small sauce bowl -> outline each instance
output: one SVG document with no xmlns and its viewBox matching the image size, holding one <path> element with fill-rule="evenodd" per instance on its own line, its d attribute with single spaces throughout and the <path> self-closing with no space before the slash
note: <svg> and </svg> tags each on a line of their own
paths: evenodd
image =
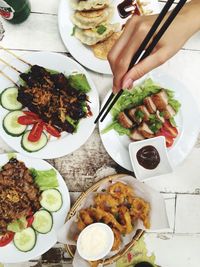
<svg viewBox="0 0 200 267">
<path fill-rule="evenodd" d="M 140 180 L 144 180 L 172 172 L 174 170 L 173 169 L 168 156 L 168 153 L 165 142 L 165 137 L 161 136 L 153 138 L 144 140 L 143 141 L 133 142 L 129 144 L 129 152 L 131 161 L 136 178 Z M 149 169 L 142 166 L 139 162 L 137 157 L 138 151 L 139 151 L 143 148 L 148 147 L 146 146 L 154 147 L 157 151 L 159 155 L 160 160 L 159 164 L 155 164 L 156 167 L 152 169 Z"/>
<path fill-rule="evenodd" d="M 107 225 L 103 223 L 95 223 L 90 225 L 83 229 L 78 238 L 77 243 L 77 249 L 80 256 L 84 259 L 88 261 L 95 261 L 99 260 L 103 258 L 111 251 L 114 241 L 114 235 L 112 229 Z"/>
</svg>

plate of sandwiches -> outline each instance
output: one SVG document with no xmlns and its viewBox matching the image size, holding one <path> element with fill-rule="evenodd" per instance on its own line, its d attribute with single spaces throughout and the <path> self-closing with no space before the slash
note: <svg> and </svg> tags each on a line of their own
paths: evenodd
<svg viewBox="0 0 200 267">
<path fill-rule="evenodd" d="M 136 82 L 134 87 L 131 91 L 125 90 L 122 95 L 112 109 L 103 122 L 99 124 L 101 138 L 105 148 L 111 157 L 121 166 L 133 172 L 133 169 L 129 154 L 129 144 L 132 142 L 138 142 L 160 136 L 165 136 L 167 153 L 170 163 L 173 168 L 181 163 L 188 155 L 197 140 L 200 126 L 198 122 L 199 112 L 198 106 L 192 96 L 182 82 L 157 70 L 156 70 Z M 188 111 L 194 116 L 192 121 Z M 109 95 L 109 93 L 103 103 L 104 104 Z"/>
<path fill-rule="evenodd" d="M 108 74 L 112 74 L 109 64 L 107 60 L 107 56 L 112 47 L 119 38 L 122 33 L 124 25 L 125 25 L 128 18 L 135 14 L 140 15 L 145 15 L 159 12 L 159 6 L 157 0 L 152 0 L 147 2 L 138 0 L 137 1 L 107 0 L 61 0 L 58 13 L 59 30 L 63 41 L 67 49 L 77 61 L 89 69 L 99 73 Z M 129 7 L 129 11 L 125 11 L 124 3 Z"/>
</svg>

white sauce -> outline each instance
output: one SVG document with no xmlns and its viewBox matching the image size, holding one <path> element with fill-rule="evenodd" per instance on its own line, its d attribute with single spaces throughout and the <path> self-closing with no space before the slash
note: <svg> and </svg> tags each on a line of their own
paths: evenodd
<svg viewBox="0 0 200 267">
<path fill-rule="evenodd" d="M 90 225 L 83 230 L 80 235 L 78 239 L 78 245 L 77 243 L 78 251 L 79 253 L 82 258 L 89 260 L 95 260 L 100 259 L 107 255 L 110 251 L 112 247 L 114 239 L 112 229 L 105 224 L 100 223 L 97 223 Z"/>
</svg>

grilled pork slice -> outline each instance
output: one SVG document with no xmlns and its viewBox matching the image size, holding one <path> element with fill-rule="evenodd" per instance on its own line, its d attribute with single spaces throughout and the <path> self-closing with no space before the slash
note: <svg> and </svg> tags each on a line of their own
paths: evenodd
<svg viewBox="0 0 200 267">
<path fill-rule="evenodd" d="M 149 120 L 150 114 L 147 109 L 146 106 L 142 105 L 140 106 L 139 106 L 137 110 L 139 110 L 144 114 L 142 120 L 146 122 L 147 121 Z"/>
<path fill-rule="evenodd" d="M 144 102 L 144 104 L 149 112 L 149 113 L 154 114 L 156 111 L 156 107 L 154 103 L 155 102 L 153 102 L 151 97 L 146 97 L 143 102 Z"/>
<path fill-rule="evenodd" d="M 164 111 L 164 118 L 166 119 L 170 119 L 170 118 L 175 116 L 176 112 L 175 111 L 171 106 L 172 105 L 167 105 L 166 109 Z"/>
<path fill-rule="evenodd" d="M 133 127 L 133 123 L 129 118 L 124 112 L 120 112 L 118 116 L 118 122 L 125 128 L 131 128 Z"/>
<path fill-rule="evenodd" d="M 145 137 L 146 138 L 150 138 L 154 137 L 154 134 L 149 127 L 144 121 L 138 128 L 139 133 Z"/>
<path fill-rule="evenodd" d="M 135 116 L 136 108 L 132 108 L 133 109 L 129 109 L 127 112 L 128 115 L 130 119 L 134 122 L 135 122 Z"/>
<path fill-rule="evenodd" d="M 151 96 L 154 103 L 157 109 L 163 111 L 161 110 L 165 110 L 168 104 L 168 97 L 167 93 L 163 90 L 160 91 L 160 92 Z"/>
<path fill-rule="evenodd" d="M 141 135 L 139 131 L 136 129 L 134 129 L 131 133 L 130 138 L 134 141 L 140 141 L 145 139 L 143 135 Z"/>
</svg>

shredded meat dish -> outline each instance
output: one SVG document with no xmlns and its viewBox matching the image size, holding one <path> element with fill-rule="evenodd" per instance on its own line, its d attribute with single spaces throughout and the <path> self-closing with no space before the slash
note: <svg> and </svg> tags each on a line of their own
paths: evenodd
<svg viewBox="0 0 200 267">
<path fill-rule="evenodd" d="M 8 163 L 3 166 L 0 172 L 0 229 L 0 233 L 6 233 L 7 229 L 7 225 L 14 220 L 19 219 L 24 216 L 28 216 L 30 212 L 34 212 L 40 209 L 40 194 L 39 189 L 35 183 L 28 169 L 23 162 L 21 162 L 14 158 L 11 158 Z"/>
<path fill-rule="evenodd" d="M 19 76 L 26 84 L 20 87 L 18 95 L 18 101 L 22 103 L 24 107 L 26 107 L 31 111 L 37 114 L 43 121 L 52 125 L 57 128 L 60 132 L 65 131 L 69 133 L 73 133 L 75 131 L 75 127 L 65 119 L 67 115 L 72 119 L 76 121 L 87 116 L 87 112 L 83 108 L 82 102 L 88 100 L 87 95 L 70 86 L 69 82 L 65 75 L 61 73 L 52 74 L 51 72 L 40 66 L 34 64 L 28 73 L 23 73 Z"/>
</svg>

